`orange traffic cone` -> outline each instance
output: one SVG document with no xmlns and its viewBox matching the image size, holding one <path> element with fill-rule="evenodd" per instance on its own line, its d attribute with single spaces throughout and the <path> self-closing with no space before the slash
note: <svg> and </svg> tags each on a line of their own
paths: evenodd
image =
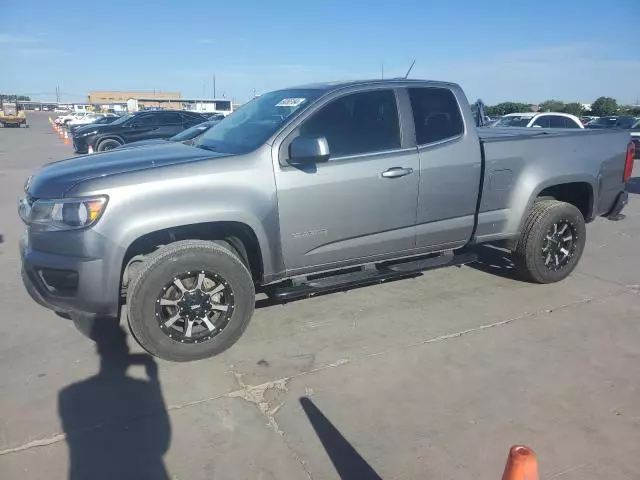
<svg viewBox="0 0 640 480">
<path fill-rule="evenodd" d="M 70 143 L 69 137 L 67 132 L 65 129 L 64 134 L 64 143 L 65 145 L 69 145 Z"/>
<path fill-rule="evenodd" d="M 502 480 L 539 480 L 538 473 L 538 468 L 536 455 L 534 451 L 528 447 L 520 445 L 511 447 L 503 475 Z"/>
</svg>

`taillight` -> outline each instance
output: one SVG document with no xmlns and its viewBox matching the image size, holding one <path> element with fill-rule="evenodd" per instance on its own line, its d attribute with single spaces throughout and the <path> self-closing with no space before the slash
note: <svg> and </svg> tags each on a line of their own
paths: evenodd
<svg viewBox="0 0 640 480">
<path fill-rule="evenodd" d="M 635 145 L 631 140 L 628 145 L 626 154 L 624 171 L 623 176 L 623 180 L 624 182 L 628 181 L 631 176 L 633 168 L 635 152 Z"/>
</svg>

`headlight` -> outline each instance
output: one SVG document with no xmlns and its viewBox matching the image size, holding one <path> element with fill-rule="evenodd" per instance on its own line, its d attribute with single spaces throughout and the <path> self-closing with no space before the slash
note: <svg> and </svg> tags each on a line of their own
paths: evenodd
<svg viewBox="0 0 640 480">
<path fill-rule="evenodd" d="M 105 208 L 107 203 L 107 198 L 103 196 L 98 197 L 76 198 L 51 200 L 38 200 L 29 205 L 25 199 L 20 202 L 19 210 L 20 216 L 26 224 L 35 225 L 39 225 L 45 229 L 54 231 L 79 229 L 87 227 L 97 222 Z"/>
<path fill-rule="evenodd" d="M 81 137 L 85 137 L 89 136 L 94 135 L 97 133 L 97 130 L 96 130 L 80 134 L 79 136 Z"/>
</svg>

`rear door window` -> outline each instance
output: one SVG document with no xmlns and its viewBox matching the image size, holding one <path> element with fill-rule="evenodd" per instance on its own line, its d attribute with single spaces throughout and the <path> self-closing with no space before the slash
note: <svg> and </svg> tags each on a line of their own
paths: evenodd
<svg viewBox="0 0 640 480">
<path fill-rule="evenodd" d="M 456 137 L 462 134 L 464 130 L 464 124 L 458 103 L 453 92 L 445 88 L 422 87 L 420 88 L 408 88 L 414 119 L 417 145 L 424 145 Z"/>
<path fill-rule="evenodd" d="M 549 115 L 545 115 L 537 118 L 532 125 L 532 127 L 535 127 L 550 128 L 551 123 L 550 118 L 553 117 Z"/>
<path fill-rule="evenodd" d="M 580 125 L 577 124 L 576 121 L 571 118 L 567 117 L 564 117 L 564 128 L 572 128 L 576 129 L 580 128 Z"/>
<path fill-rule="evenodd" d="M 549 117 L 549 122 L 550 128 L 565 128 L 566 124 L 565 121 L 565 117 L 553 115 Z"/>
</svg>

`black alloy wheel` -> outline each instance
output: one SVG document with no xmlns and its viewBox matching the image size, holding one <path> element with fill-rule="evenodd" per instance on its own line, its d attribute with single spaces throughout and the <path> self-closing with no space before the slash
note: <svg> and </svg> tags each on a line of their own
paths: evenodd
<svg viewBox="0 0 640 480">
<path fill-rule="evenodd" d="M 542 243 L 541 252 L 545 267 L 551 270 L 556 271 L 563 269 L 570 263 L 575 253 L 578 238 L 577 233 L 575 228 L 569 220 L 563 220 L 554 223 L 547 233 Z"/>
<path fill-rule="evenodd" d="M 234 307 L 233 290 L 227 281 L 218 274 L 202 270 L 197 272 L 187 272 L 174 278 L 163 287 L 156 300 L 156 318 L 162 331 L 175 341 L 183 343 L 197 343 L 209 340 L 220 333 L 227 326 L 232 315 Z"/>
</svg>

